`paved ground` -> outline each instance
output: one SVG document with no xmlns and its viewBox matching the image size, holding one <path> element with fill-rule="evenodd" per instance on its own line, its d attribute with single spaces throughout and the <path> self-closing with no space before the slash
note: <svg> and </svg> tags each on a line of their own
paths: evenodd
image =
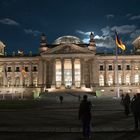
<svg viewBox="0 0 140 140">
<path fill-rule="evenodd" d="M 43 139 L 52 140 L 57 139 L 66 140 L 64 139 L 71 140 L 75 140 L 81 138 L 81 125 L 78 119 L 78 109 L 79 105 L 78 96 L 73 95 L 69 94 L 64 95 L 64 100 L 63 104 L 60 104 L 58 99 L 59 95 L 52 95 L 48 95 L 45 97 L 43 97 L 44 101 L 41 101 L 41 105 L 36 108 L 26 109 L 0 109 L 0 138 L 5 140 L 10 139 L 10 140 L 19 139 L 30 139 L 45 140 Z M 93 105 L 92 116 L 92 137 L 95 140 L 102 140 L 105 138 L 108 140 L 136 140 L 140 139 L 139 132 L 132 131 L 134 130 L 133 117 L 131 113 L 129 117 L 125 117 L 122 105 L 120 104 L 120 100 L 115 99 L 111 98 L 97 98 L 90 95 L 89 98 Z"/>
<path fill-rule="evenodd" d="M 79 133 L 41 133 L 38 132 L 34 133 L 0 133 L 0 139 L 3 140 L 81 140 L 82 138 L 81 139 L 81 134 Z M 92 133 L 91 140 L 140 140 L 140 134 L 136 132 L 132 132 L 130 133 L 127 132 L 123 133 L 125 132 L 115 133 L 111 132 L 107 133 L 102 132 L 98 133 Z"/>
</svg>

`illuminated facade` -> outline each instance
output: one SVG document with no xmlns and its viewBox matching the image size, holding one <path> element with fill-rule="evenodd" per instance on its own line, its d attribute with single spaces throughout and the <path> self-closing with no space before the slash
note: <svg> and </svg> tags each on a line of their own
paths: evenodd
<svg viewBox="0 0 140 140">
<path fill-rule="evenodd" d="M 102 94 L 111 95 L 115 94 L 115 87 L 117 83 L 115 72 L 116 74 L 115 66 L 118 65 L 118 81 L 119 85 L 120 93 L 130 92 L 134 93 L 139 92 L 140 88 L 140 50 L 140 37 L 137 38 L 133 43 L 136 52 L 128 55 L 122 54 L 118 54 L 118 64 L 116 64 L 115 59 L 115 54 L 109 54 L 105 53 L 101 54 L 96 53 L 96 48 L 93 33 L 90 34 L 89 44 L 84 44 L 79 38 L 72 36 L 64 36 L 59 38 L 55 40 L 53 44 L 49 45 L 46 42 L 46 38 L 44 34 L 41 35 L 41 38 L 39 50 L 40 53 L 38 55 L 34 55 L 30 52 L 29 56 L 22 54 L 18 54 L 17 56 L 14 52 L 11 56 L 6 55 L 4 50 L 5 46 L 1 41 L 0 44 L 0 79 L 0 93 L 1 97 L 5 92 L 7 95 L 12 93 L 12 96 L 16 96 L 19 94 L 23 96 L 31 96 L 33 92 L 42 92 L 46 90 L 52 91 L 56 90 L 58 91 L 62 89 L 77 89 L 81 91 L 94 91 L 101 90 Z"/>
</svg>

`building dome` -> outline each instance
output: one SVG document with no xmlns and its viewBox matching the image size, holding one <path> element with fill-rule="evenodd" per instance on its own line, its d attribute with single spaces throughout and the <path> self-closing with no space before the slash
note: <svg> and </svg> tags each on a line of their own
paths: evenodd
<svg viewBox="0 0 140 140">
<path fill-rule="evenodd" d="M 78 37 L 72 36 L 64 36 L 57 38 L 54 42 L 54 44 L 83 44 L 83 43 Z"/>
</svg>

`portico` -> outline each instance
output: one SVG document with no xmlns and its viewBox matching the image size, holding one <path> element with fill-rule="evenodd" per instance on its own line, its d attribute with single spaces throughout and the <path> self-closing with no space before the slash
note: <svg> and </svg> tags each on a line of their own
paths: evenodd
<svg viewBox="0 0 140 140">
<path fill-rule="evenodd" d="M 63 60 L 57 59 L 55 61 L 55 74 L 54 72 L 55 80 L 55 87 L 58 88 L 63 88 L 63 86 L 66 88 L 74 88 L 72 87 L 80 88 L 81 86 L 81 64 L 80 59 L 71 59 L 67 58 L 65 59 L 61 59 Z"/>
</svg>

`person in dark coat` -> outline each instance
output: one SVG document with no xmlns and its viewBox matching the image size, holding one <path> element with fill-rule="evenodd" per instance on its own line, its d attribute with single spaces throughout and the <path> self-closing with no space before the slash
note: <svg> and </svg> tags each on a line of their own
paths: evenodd
<svg viewBox="0 0 140 140">
<path fill-rule="evenodd" d="M 135 94 L 131 100 L 130 106 L 132 114 L 133 113 L 134 115 L 135 110 L 134 106 L 135 108 L 135 106 L 137 95 Z"/>
<path fill-rule="evenodd" d="M 128 116 L 130 112 L 130 97 L 128 93 L 127 93 L 124 98 L 123 105 L 124 103 L 124 108 L 126 116 Z"/>
<path fill-rule="evenodd" d="M 122 92 L 121 97 L 121 103 L 123 106 L 124 100 L 124 94 Z"/>
<path fill-rule="evenodd" d="M 78 101 L 80 102 L 81 98 L 80 94 L 78 97 Z"/>
<path fill-rule="evenodd" d="M 59 96 L 60 103 L 62 104 L 63 100 L 63 96 Z"/>
<path fill-rule="evenodd" d="M 83 128 L 83 137 L 85 137 L 89 138 L 90 136 L 90 130 L 91 116 L 91 106 L 92 108 L 91 102 L 87 100 L 87 95 L 85 95 L 84 94 L 83 99 L 80 104 L 79 111 L 79 120 L 83 121 L 82 122 Z"/>
<path fill-rule="evenodd" d="M 135 96 L 134 97 L 131 102 L 131 108 L 134 116 L 135 128 L 137 131 L 138 127 L 138 126 L 140 122 L 140 108 L 139 110 L 140 104 L 140 93 L 139 93 Z"/>
</svg>

